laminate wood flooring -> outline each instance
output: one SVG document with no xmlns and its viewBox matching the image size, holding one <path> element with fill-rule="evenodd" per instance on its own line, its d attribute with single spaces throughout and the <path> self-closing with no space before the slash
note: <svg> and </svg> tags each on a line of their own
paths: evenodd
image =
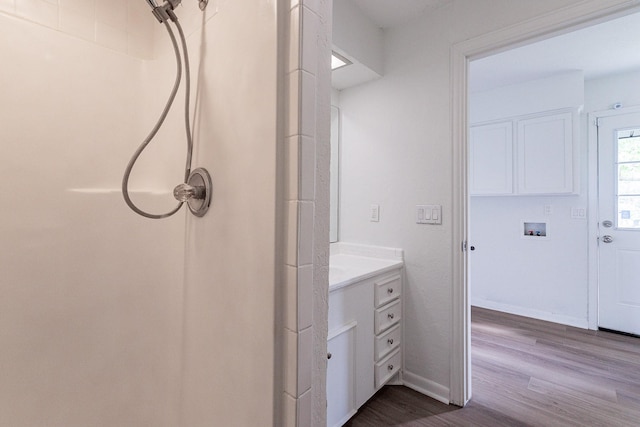
<svg viewBox="0 0 640 427">
<path fill-rule="evenodd" d="M 472 312 L 472 400 L 463 408 L 446 405 L 401 386 L 385 386 L 345 425 L 350 427 L 417 426 L 476 426 L 480 427 L 549 426 L 565 426 L 640 427 L 640 338 L 599 331 L 591 331 L 473 307 Z"/>
</svg>

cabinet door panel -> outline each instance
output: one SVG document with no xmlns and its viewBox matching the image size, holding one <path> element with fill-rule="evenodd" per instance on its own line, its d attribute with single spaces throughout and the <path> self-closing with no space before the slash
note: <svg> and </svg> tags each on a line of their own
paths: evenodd
<svg viewBox="0 0 640 427">
<path fill-rule="evenodd" d="M 513 126 L 511 121 L 505 122 L 471 127 L 470 132 L 470 188 L 471 194 L 479 195 L 486 194 L 513 194 Z"/>
<path fill-rule="evenodd" d="M 545 194 L 570 193 L 573 189 L 573 145 L 572 114 L 568 112 L 549 115 L 518 121 L 518 193 L 523 194 Z"/>
<path fill-rule="evenodd" d="M 331 357 L 328 361 L 327 366 L 327 427 L 341 427 L 357 411 L 356 400 L 356 345 L 355 341 L 356 331 L 356 323 L 352 323 L 338 332 L 328 340 L 327 347 Z"/>
</svg>

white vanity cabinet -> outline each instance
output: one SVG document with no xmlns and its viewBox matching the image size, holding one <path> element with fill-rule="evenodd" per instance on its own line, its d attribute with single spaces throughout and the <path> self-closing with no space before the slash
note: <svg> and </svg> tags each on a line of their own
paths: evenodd
<svg viewBox="0 0 640 427">
<path fill-rule="evenodd" d="M 401 351 L 402 332 L 401 327 L 402 312 L 401 301 L 401 267 L 330 290 L 329 296 L 328 333 L 327 402 L 327 425 L 331 427 L 342 426 L 376 391 L 400 372 L 402 362 Z"/>
<path fill-rule="evenodd" d="M 375 386 L 377 390 L 399 372 L 402 360 L 401 355 L 401 321 L 402 315 L 401 298 L 401 276 L 398 272 L 386 277 L 382 277 L 375 281 L 375 296 L 374 300 L 375 316 L 375 342 L 374 346 L 375 354 Z"/>
</svg>

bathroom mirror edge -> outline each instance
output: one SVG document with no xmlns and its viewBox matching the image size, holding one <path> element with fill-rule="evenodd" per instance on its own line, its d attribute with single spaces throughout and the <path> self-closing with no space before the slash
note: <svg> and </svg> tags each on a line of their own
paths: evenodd
<svg viewBox="0 0 640 427">
<path fill-rule="evenodd" d="M 334 243 L 338 241 L 339 237 L 338 228 L 339 230 L 339 223 L 340 177 L 340 133 L 341 129 L 340 120 L 340 110 L 336 105 L 331 105 L 331 124 L 330 145 L 331 149 L 330 162 L 330 243 Z"/>
</svg>

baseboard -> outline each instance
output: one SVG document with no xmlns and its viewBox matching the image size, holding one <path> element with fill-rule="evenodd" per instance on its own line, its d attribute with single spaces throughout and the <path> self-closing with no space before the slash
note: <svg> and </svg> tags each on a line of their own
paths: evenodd
<svg viewBox="0 0 640 427">
<path fill-rule="evenodd" d="M 588 320 L 549 312 L 501 303 L 484 299 L 472 298 L 471 301 L 471 305 L 479 307 L 532 318 L 540 320 L 552 322 L 585 329 L 589 329 Z"/>
<path fill-rule="evenodd" d="M 405 386 L 425 395 L 446 404 L 450 404 L 449 396 L 450 392 L 449 388 L 435 382 L 422 377 L 416 374 L 404 370 L 403 372 L 402 379 Z"/>
</svg>

